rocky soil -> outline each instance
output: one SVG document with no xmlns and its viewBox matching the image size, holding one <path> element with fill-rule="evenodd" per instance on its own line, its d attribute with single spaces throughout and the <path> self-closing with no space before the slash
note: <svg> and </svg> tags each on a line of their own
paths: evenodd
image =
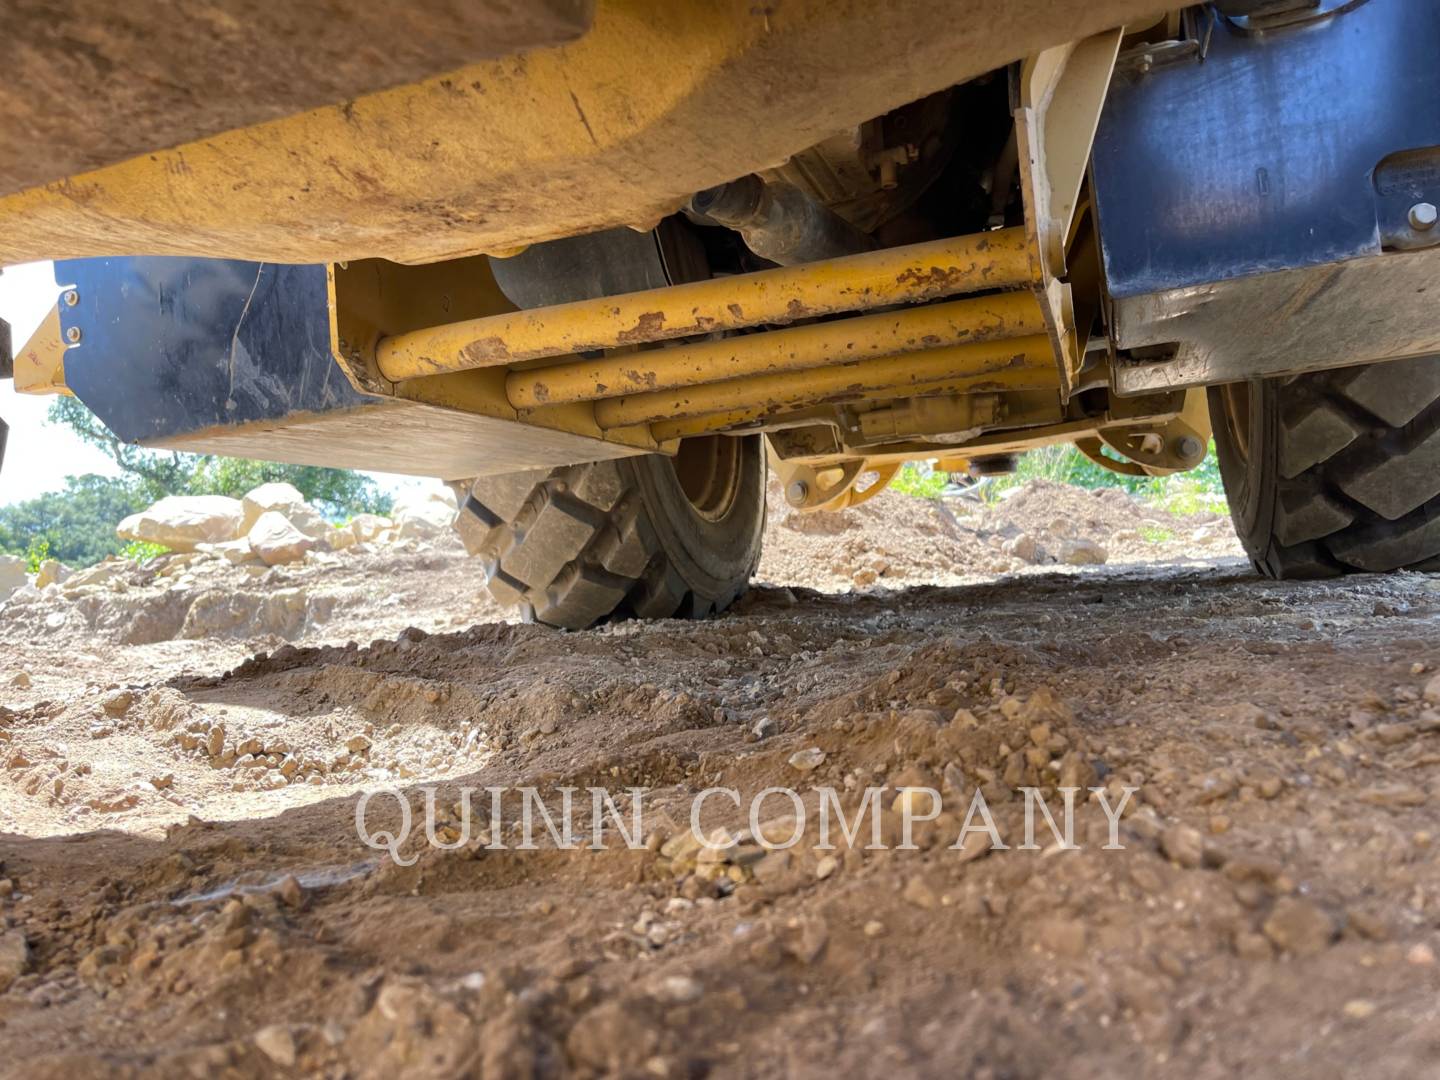
<svg viewBox="0 0 1440 1080">
<path fill-rule="evenodd" d="M 1414 1076 L 1434 1071 L 1440 906 L 1434 810 L 1440 787 L 1440 577 L 1420 574 L 1284 585 L 1253 578 L 1222 522 L 1163 516 L 1117 497 L 1043 486 L 988 508 L 885 495 L 839 519 L 793 517 L 774 502 L 761 583 L 731 614 L 705 623 L 621 623 L 578 634 L 519 624 L 488 602 L 458 544 L 440 536 L 324 551 L 258 571 L 211 551 L 112 567 L 100 580 L 17 589 L 0 613 L 0 1076 L 984 1076 Z M 396 786 L 419 813 L 434 789 L 440 850 L 416 834 L 390 854 L 362 843 L 355 826 L 361 792 Z M 506 796 L 494 822 L 482 790 L 468 839 L 456 806 L 464 787 L 536 788 L 553 814 L 573 787 L 582 846 L 565 850 L 542 828 L 526 851 L 521 800 Z M 643 835 L 628 849 L 613 818 L 592 850 L 591 788 L 645 789 Z M 816 814 L 825 788 L 853 818 L 868 788 L 884 786 L 876 828 L 821 846 Z M 1070 851 L 1044 827 L 1024 849 L 1027 787 L 1060 813 L 1059 787 L 1083 787 Z M 772 793 L 752 821 L 724 797 L 705 801 L 706 849 L 687 835 L 693 796 L 709 787 L 796 790 L 801 808 Z M 1006 849 L 959 833 L 979 791 Z M 398 830 L 398 804 L 375 796 L 366 821 Z M 1129 789 L 1112 850 L 1107 816 Z"/>
</svg>

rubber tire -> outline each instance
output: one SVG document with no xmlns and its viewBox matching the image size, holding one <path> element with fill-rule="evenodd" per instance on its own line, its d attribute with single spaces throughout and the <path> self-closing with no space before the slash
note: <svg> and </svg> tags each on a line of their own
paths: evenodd
<svg viewBox="0 0 1440 1080">
<path fill-rule="evenodd" d="M 1422 357 L 1241 384 L 1242 405 L 1227 399 L 1227 387 L 1210 388 L 1209 399 L 1219 465 L 1237 534 L 1258 571 L 1274 578 L 1328 577 L 1345 573 L 1440 569 L 1440 357 Z"/>
<path fill-rule="evenodd" d="M 759 436 L 741 438 L 733 497 L 710 518 L 698 514 L 682 489 L 669 457 L 650 455 L 475 479 L 455 522 L 470 552 L 482 558 L 490 594 L 503 604 L 520 606 L 527 618 L 561 628 L 582 629 L 615 616 L 702 618 L 726 608 L 744 592 L 759 560 L 765 517 L 765 460 Z"/>
</svg>

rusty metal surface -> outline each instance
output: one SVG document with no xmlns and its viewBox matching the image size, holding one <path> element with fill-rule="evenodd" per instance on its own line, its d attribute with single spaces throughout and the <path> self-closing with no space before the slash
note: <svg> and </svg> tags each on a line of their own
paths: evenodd
<svg viewBox="0 0 1440 1080">
<path fill-rule="evenodd" d="M 1053 355 L 1044 335 L 947 347 L 798 372 L 783 372 L 678 389 L 604 400 L 595 405 L 595 416 L 604 428 L 755 408 L 763 413 L 795 406 L 897 397 L 933 392 L 955 393 L 1044 387 L 1056 384 Z"/>
<path fill-rule="evenodd" d="M 0 86 L 0 193 L 8 193 L 224 132 L 408 83 L 486 59 L 574 40 L 589 27 L 594 0 L 334 0 L 321 4 L 249 0 L 0 0 L 0 46 L 6 56 Z M 166 164 L 177 168 L 184 159 L 176 156 Z"/>
<path fill-rule="evenodd" d="M 696 385 L 747 376 L 817 368 L 831 364 L 973 342 L 1043 334 L 1046 326 L 1033 293 L 1018 291 L 870 315 L 813 323 L 798 327 L 730 337 L 513 372 L 506 378 L 507 397 L 519 409 L 551 402 L 583 401 Z"/>
<path fill-rule="evenodd" d="M 872 252 L 818 263 L 693 282 L 652 290 L 521 311 L 508 311 L 386 336 L 376 346 L 377 371 L 391 381 L 441 373 L 489 367 L 596 349 L 622 347 L 753 326 L 780 324 L 832 314 L 1020 285 L 1030 277 L 1030 256 L 1023 229 L 1014 228 Z"/>
<path fill-rule="evenodd" d="M 461 68 L 446 75 L 202 140 L 0 198 L 0 262 L 116 254 L 182 254 L 294 262 L 343 261 L 372 255 L 416 263 L 482 251 L 495 252 L 617 225 L 651 225 L 695 192 L 778 162 L 856 123 L 1059 42 L 1080 38 L 1150 12 L 1155 0 L 899 0 L 881 5 L 855 0 L 796 0 L 759 5 L 747 0 L 600 0 L 592 30 L 573 43 Z M 8 138 L 0 157 L 23 161 L 92 127 L 117 127 L 127 114 L 82 101 L 69 106 L 67 83 L 31 74 L 28 85 L 12 66 L 6 82 L 47 108 L 61 102 L 71 122 L 55 129 L 30 105 L 1 109 Z M 204 78 L 203 49 L 152 37 L 142 77 L 170 77 L 181 68 Z M 27 4 L 23 35 L 6 28 L 8 41 L 41 39 L 44 5 Z M 181 136 L 141 125 L 135 136 L 157 148 Z M 367 42 L 391 42 L 392 35 L 366 34 Z M 53 164 L 32 174 L 53 176 Z"/>
<path fill-rule="evenodd" d="M 1387 253 L 1333 264 L 1275 272 L 1116 300 L 1115 309 L 1118 343 L 1123 350 L 1178 343 L 1174 358 L 1147 360 L 1121 358 L 1113 374 L 1118 393 L 1133 394 L 1299 372 L 1395 358 L 1440 354 L 1440 307 L 1434 289 L 1440 278 L 1440 248 L 1423 251 Z"/>
<path fill-rule="evenodd" d="M 602 431 L 595 423 L 592 406 L 583 403 L 530 410 L 519 424 L 520 415 L 505 398 L 505 370 L 498 368 L 440 374 L 393 384 L 374 369 L 375 344 L 385 335 L 404 332 L 455 317 L 463 318 L 513 308 L 490 274 L 488 259 L 479 256 L 459 264 L 402 265 L 372 259 L 330 268 L 328 279 L 329 340 L 335 361 L 357 389 L 389 399 L 422 404 L 441 426 L 465 427 L 444 413 L 472 414 L 476 454 L 491 453 L 504 460 L 520 459 L 516 469 L 527 467 L 522 456 L 528 446 L 539 450 L 534 464 L 574 463 L 658 449 L 646 429 Z M 555 460 L 564 447 L 565 461 Z"/>
</svg>

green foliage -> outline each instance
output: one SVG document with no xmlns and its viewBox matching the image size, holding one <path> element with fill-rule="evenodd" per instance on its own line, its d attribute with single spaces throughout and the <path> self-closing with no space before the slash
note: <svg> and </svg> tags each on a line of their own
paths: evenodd
<svg viewBox="0 0 1440 1080">
<path fill-rule="evenodd" d="M 138 563 L 143 563 L 149 559 L 167 553 L 170 549 L 164 545 L 145 541 L 134 540 L 127 543 L 119 549 L 119 554 L 123 557 Z"/>
<path fill-rule="evenodd" d="M 388 514 L 392 507 L 391 497 L 377 488 L 373 479 L 353 471 L 312 466 L 303 466 L 233 458 L 206 456 L 195 458 L 195 470 L 183 494 L 218 494 L 238 498 L 262 483 L 286 482 L 297 488 L 308 501 L 333 521 L 362 513 Z"/>
<path fill-rule="evenodd" d="M 1149 543 L 1163 543 L 1175 539 L 1175 533 L 1171 530 L 1164 527 L 1150 523 L 1143 523 L 1138 527 L 1138 532 L 1142 540 Z"/>
<path fill-rule="evenodd" d="M 148 495 L 145 505 L 167 494 L 179 493 L 185 488 L 189 474 L 185 455 L 175 452 L 159 452 L 146 450 L 120 441 L 76 398 L 60 395 L 51 404 L 47 417 L 50 422 L 69 427 L 84 442 L 103 451 L 114 460 L 125 476 L 131 480 L 136 491 Z"/>
<path fill-rule="evenodd" d="M 42 563 L 50 558 L 49 538 L 44 536 L 33 536 L 30 541 L 25 552 L 25 556 L 27 563 L 27 571 L 32 574 L 37 573 Z"/>
<path fill-rule="evenodd" d="M 1227 505 L 1212 441 L 1205 459 L 1195 469 L 1163 477 L 1134 477 L 1117 474 L 1094 462 L 1070 444 L 1039 448 L 1022 456 L 1016 474 L 996 478 L 986 489 L 986 497 L 994 501 L 1004 491 L 1035 479 L 1043 479 L 1085 488 L 1120 487 L 1139 500 L 1180 515 L 1189 515 L 1204 512 L 1227 513 Z"/>
<path fill-rule="evenodd" d="M 993 478 L 984 488 L 984 497 L 991 502 L 998 500 L 1005 491 L 1035 480 L 1046 480 L 1085 488 L 1120 487 L 1140 500 L 1179 515 L 1190 515 L 1204 512 L 1227 513 L 1227 506 L 1212 442 L 1206 458 L 1193 470 L 1164 477 L 1131 477 L 1115 473 L 1096 463 L 1069 444 L 1039 448 L 1021 456 L 1016 474 Z M 947 474 L 934 471 L 928 463 L 907 463 L 891 484 L 893 489 L 907 495 L 932 499 L 938 497 L 948 478 Z M 1145 537 L 1153 542 L 1160 542 L 1170 537 Z"/>
<path fill-rule="evenodd" d="M 143 508 L 153 500 L 133 479 L 104 477 L 88 474 L 67 479 L 63 490 L 44 494 L 34 499 L 0 508 L 0 551 L 26 555 L 43 545 L 49 556 L 72 566 L 89 565 L 119 551 L 121 545 L 114 532 L 115 526 L 122 518 Z"/>
<path fill-rule="evenodd" d="M 82 441 L 105 452 L 120 468 L 122 475 L 113 479 L 92 474 L 67 478 L 64 489 L 0 509 L 0 551 L 27 555 L 41 550 L 71 566 L 87 566 L 123 549 L 113 530 L 120 520 L 167 495 L 221 494 L 237 498 L 264 482 L 288 482 L 331 520 L 365 512 L 387 514 L 392 500 L 369 478 L 353 471 L 143 449 L 120 441 L 78 400 L 61 396 L 50 406 L 49 421 L 69 427 Z M 130 545 L 125 554 L 144 559 L 158 553 L 154 545 Z"/>
<path fill-rule="evenodd" d="M 929 462 L 906 462 L 891 482 L 891 488 L 903 494 L 918 498 L 933 499 L 938 498 L 948 481 L 948 474 L 934 470 Z"/>
<path fill-rule="evenodd" d="M 391 508 L 391 497 L 378 490 L 372 478 L 347 470 L 144 449 L 119 441 L 78 399 L 60 396 L 51 406 L 47 419 L 71 428 L 82 441 L 107 453 L 127 476 L 149 495 L 150 502 L 166 495 L 225 495 L 238 498 L 261 483 L 288 482 L 298 489 L 306 499 L 331 518 L 363 512 L 386 514 Z"/>
</svg>

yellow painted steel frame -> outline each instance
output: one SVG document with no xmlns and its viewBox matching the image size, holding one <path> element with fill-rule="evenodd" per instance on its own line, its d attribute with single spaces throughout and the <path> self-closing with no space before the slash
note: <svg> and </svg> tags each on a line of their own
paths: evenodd
<svg viewBox="0 0 1440 1080">
<path fill-rule="evenodd" d="M 1164 475 L 1193 467 L 1203 458 L 1210 433 L 1205 391 L 1191 390 L 1114 400 L 1107 413 L 1070 420 L 1054 396 L 1041 392 L 1011 394 L 1015 429 L 986 432 L 951 448 L 911 437 L 849 451 L 835 434 L 817 427 L 782 431 L 771 438 L 771 465 L 785 484 L 787 501 L 800 510 L 834 509 L 840 507 L 836 493 L 855 483 L 865 471 L 887 472 L 908 461 L 931 460 L 941 471 L 964 472 L 974 458 L 1020 453 L 1048 445 L 1075 443 L 1085 450 L 1107 446 L 1123 454 L 1145 457 L 1147 464 L 1104 457 L 1101 464 L 1132 475 Z M 798 479 L 801 483 L 792 493 L 790 485 Z"/>
<path fill-rule="evenodd" d="M 1101 428 L 1092 438 L 1076 439 L 1076 447 L 1098 464 L 1120 474 L 1136 476 L 1163 476 L 1193 468 L 1204 458 L 1211 434 L 1211 423 L 1206 391 L 1201 387 L 1186 391 L 1185 404 L 1180 412 L 1160 426 L 1145 424 L 1128 427 Z M 1105 455 L 1102 450 L 1107 447 L 1122 458 Z"/>
<path fill-rule="evenodd" d="M 1016 228 L 888 249 L 824 261 L 730 277 L 714 278 L 651 290 L 520 311 L 514 309 L 386 337 L 377 344 L 376 368 L 391 381 L 562 356 L 573 352 L 636 345 L 741 328 L 788 323 L 821 316 L 1020 285 L 1030 280 L 1031 248 L 1023 230 Z M 548 402 L 548 389 L 537 374 L 530 400 L 515 400 L 517 406 Z M 665 354 L 656 354 L 642 359 L 663 363 Z M 810 366 L 825 362 L 821 355 Z"/>
<path fill-rule="evenodd" d="M 417 263 L 516 249 L 522 245 L 624 225 L 648 228 L 695 192 L 774 165 L 841 131 L 1068 39 L 1084 37 L 1149 12 L 1155 0 L 886 0 L 784 0 L 598 0 L 592 29 L 573 43 L 465 66 L 441 76 L 213 136 L 0 197 L 0 262 L 150 253 L 314 263 L 379 257 Z"/>
<path fill-rule="evenodd" d="M 1150 0 L 1094 0 L 1046 23 L 1047 0 L 893 0 L 804 0 L 764 6 L 744 0 L 600 0 L 593 32 L 571 45 L 471 66 L 445 76 L 218 136 L 0 198 L 0 260 L 147 252 L 311 262 L 329 259 L 332 350 L 359 390 L 525 425 L 529 443 L 575 461 L 675 449 L 678 438 L 776 422 L 826 402 L 864 409 L 954 395 L 984 396 L 994 415 L 1037 391 L 1058 410 L 1051 423 L 967 439 L 959 453 L 993 453 L 1075 437 L 1119 451 L 1151 473 L 1184 466 L 1175 441 L 1199 438 L 1204 421 L 1188 406 L 1173 415 L 1066 419 L 1063 408 L 1081 380 L 1085 327 L 1076 327 L 1065 257 L 1096 125 L 1122 33 L 1108 28 L 1150 8 Z M 839 131 L 1008 62 L 1025 51 L 1016 128 L 1026 226 L 535 311 L 516 311 L 496 286 L 483 250 L 500 257 L 528 244 L 621 224 L 647 228 L 698 190 L 774 164 Z M 856 476 L 940 451 L 918 429 L 869 453 L 819 460 L 814 505 L 852 505 L 884 485 L 854 491 Z M 55 313 L 16 359 L 17 389 L 65 393 Z M 666 348 L 643 347 L 680 338 L 1006 289 L 1022 290 Z M 591 349 L 635 349 L 594 361 L 574 355 Z"/>
<path fill-rule="evenodd" d="M 901 463 L 897 462 L 874 467 L 864 458 L 846 460 L 830 465 L 816 466 L 782 461 L 772 454 L 770 458 L 771 467 L 776 471 L 786 498 L 792 507 L 804 511 L 837 511 L 860 505 L 884 491 L 898 473 Z M 870 482 L 862 488 L 859 481 L 871 476 Z"/>
<path fill-rule="evenodd" d="M 1034 272 L 1032 285 L 1047 320 L 1058 363 L 1062 396 L 1068 399 L 1078 383 L 1085 343 L 1075 322 L 1073 298 L 1066 277 L 1066 252 L 1101 112 L 1124 31 L 1116 29 L 1043 51 L 1025 61 L 1021 69 L 1021 102 L 1015 114 L 1021 181 Z"/>
<path fill-rule="evenodd" d="M 569 401 L 592 400 L 695 386 L 744 377 L 808 369 L 947 346 L 1044 334 L 1045 326 L 1038 304 L 1028 292 L 1012 292 L 885 313 L 816 323 L 758 334 L 735 336 L 511 373 L 505 382 L 511 403 L 522 408 Z"/>
<path fill-rule="evenodd" d="M 57 394 L 72 395 L 64 380 L 64 356 L 66 349 L 61 330 L 60 312 L 58 306 L 50 311 L 26 343 L 14 356 L 14 387 L 16 392 L 39 395 Z"/>
<path fill-rule="evenodd" d="M 578 462 L 663 450 L 645 427 L 602 429 L 595 423 L 593 407 L 587 403 L 565 404 L 520 412 L 510 405 L 504 393 L 505 370 L 497 367 L 391 382 L 375 369 L 375 346 L 383 336 L 443 323 L 447 318 L 476 316 L 514 309 L 495 283 L 485 256 L 455 262 L 410 266 L 375 259 L 331 266 L 328 276 L 331 353 L 354 386 L 363 393 L 403 399 L 500 420 L 523 423 L 527 429 L 539 429 L 543 445 Z"/>
<path fill-rule="evenodd" d="M 1057 368 L 1039 305 L 1023 291 L 673 347 L 614 353 L 600 361 L 579 360 L 565 349 L 633 345 L 736 326 L 782 323 L 819 314 L 902 303 L 1024 284 L 1034 261 L 1025 231 L 1015 228 L 873 252 L 835 260 L 519 312 L 497 287 L 486 256 L 414 268 L 378 260 L 335 265 L 330 273 L 333 352 L 358 389 L 556 429 L 636 449 L 667 450 L 683 435 L 722 430 L 765 414 L 824 401 L 883 400 L 903 396 L 1056 386 Z M 671 432 L 662 425 L 704 416 L 698 431 Z"/>
</svg>

